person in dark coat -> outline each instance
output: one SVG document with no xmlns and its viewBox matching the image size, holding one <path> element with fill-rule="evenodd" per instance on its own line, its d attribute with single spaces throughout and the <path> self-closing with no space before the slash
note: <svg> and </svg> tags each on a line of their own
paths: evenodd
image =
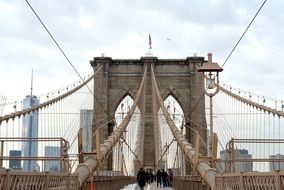
<svg viewBox="0 0 284 190">
<path fill-rule="evenodd" d="M 154 177 L 154 175 L 151 171 L 150 174 L 150 183 L 153 183 L 155 175 Z"/>
<path fill-rule="evenodd" d="M 159 169 L 156 173 L 157 187 L 162 187 L 162 182 L 161 184 L 162 181 L 162 177 L 161 172 Z"/>
<path fill-rule="evenodd" d="M 147 177 L 146 175 L 147 175 L 142 166 L 137 174 L 137 180 L 138 186 L 139 186 L 141 190 L 144 190 L 144 186 L 146 185 L 146 181 Z"/>
<path fill-rule="evenodd" d="M 168 169 L 168 173 L 169 177 L 168 176 L 169 182 L 168 180 L 168 185 L 171 186 L 173 185 L 173 171 L 170 169 Z"/>
<path fill-rule="evenodd" d="M 146 172 L 147 177 L 146 180 L 146 184 L 151 184 L 151 173 L 150 172 Z"/>
<path fill-rule="evenodd" d="M 169 185 L 167 183 L 168 175 L 164 170 L 164 168 L 161 173 L 162 179 L 162 181 L 163 187 L 167 187 Z"/>
</svg>

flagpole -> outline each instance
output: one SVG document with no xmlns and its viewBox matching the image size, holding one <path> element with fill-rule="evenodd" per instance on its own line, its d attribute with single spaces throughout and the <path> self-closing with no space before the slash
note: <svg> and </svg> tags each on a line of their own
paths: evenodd
<svg viewBox="0 0 284 190">
<path fill-rule="evenodd" d="M 153 57 L 153 55 L 151 51 L 152 49 L 152 42 L 150 32 L 149 34 L 149 38 L 148 49 L 148 53 L 146 53 L 146 57 Z"/>
</svg>

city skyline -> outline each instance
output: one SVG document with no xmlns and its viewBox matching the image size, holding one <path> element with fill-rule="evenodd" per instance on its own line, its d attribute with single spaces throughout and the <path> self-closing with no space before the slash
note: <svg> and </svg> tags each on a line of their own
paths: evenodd
<svg viewBox="0 0 284 190">
<path fill-rule="evenodd" d="M 218 169 L 218 173 L 222 173 L 225 172 L 225 168 L 226 169 L 230 172 L 233 172 L 229 170 L 232 168 L 226 168 L 229 160 L 232 162 L 230 155 L 231 152 L 228 150 L 223 150 L 218 153 L 220 154 L 218 159 L 220 159 L 220 161 L 217 168 Z M 231 166 L 235 172 L 239 173 L 240 172 L 249 172 L 253 171 L 253 162 L 237 162 L 231 165 Z M 249 153 L 249 150 L 245 149 L 237 149 L 231 154 L 234 154 L 234 158 L 239 159 L 253 159 L 252 154 Z"/>
<path fill-rule="evenodd" d="M 283 170 L 284 168 L 284 163 L 283 161 L 279 161 L 277 162 L 270 162 L 269 165 L 270 171 L 279 170 Z M 278 154 L 274 155 L 269 155 L 269 159 L 284 159 L 284 155 L 282 154 Z"/>
</svg>

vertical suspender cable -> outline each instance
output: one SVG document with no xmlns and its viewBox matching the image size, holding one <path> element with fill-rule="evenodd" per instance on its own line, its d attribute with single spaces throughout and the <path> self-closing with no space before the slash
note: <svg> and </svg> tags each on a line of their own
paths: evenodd
<svg viewBox="0 0 284 190">
<path fill-rule="evenodd" d="M 15 123 L 14 125 L 15 121 L 15 117 L 13 120 L 12 118 L 12 126 L 13 124 L 12 129 L 12 136 L 10 137 L 15 137 L 15 129 L 14 131 Z M 14 140 L 12 144 L 13 150 L 15 150 L 15 147 Z"/>
<path fill-rule="evenodd" d="M 273 139 L 276 139 L 275 130 L 276 132 L 276 128 L 275 121 L 276 117 L 273 113 Z M 274 143 L 273 146 L 273 154 L 276 155 L 275 149 L 276 143 Z"/>
</svg>

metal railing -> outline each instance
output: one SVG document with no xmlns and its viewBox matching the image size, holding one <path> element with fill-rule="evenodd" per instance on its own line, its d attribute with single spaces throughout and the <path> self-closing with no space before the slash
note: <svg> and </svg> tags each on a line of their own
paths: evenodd
<svg viewBox="0 0 284 190">
<path fill-rule="evenodd" d="M 215 179 L 216 184 L 215 185 L 215 189 L 218 190 L 230 189 L 241 190 L 249 189 L 258 190 L 268 189 L 279 190 L 283 190 L 284 186 L 284 170 L 280 171 L 281 170 L 276 170 L 273 172 L 254 172 L 227 174 L 221 175 L 217 175 Z"/>
<path fill-rule="evenodd" d="M 10 168 L 14 170 L 23 170 L 27 171 L 31 169 L 31 168 L 23 168 L 23 164 L 20 163 L 23 161 L 28 163 L 32 162 L 40 168 L 40 171 L 50 171 L 66 173 L 70 172 L 69 161 L 68 154 L 69 142 L 63 138 L 59 137 L 53 137 L 45 138 L 47 137 L 31 138 L 5 137 L 0 137 L 0 168 L 8 168 L 8 163 L 14 162 Z M 37 156 L 33 155 L 24 155 L 24 151 L 23 153 L 19 145 L 23 144 L 27 146 L 33 143 L 37 143 L 36 144 L 38 148 L 42 152 L 37 152 Z M 11 147 L 14 147 L 14 143 L 16 148 L 19 153 L 18 155 L 11 155 L 13 154 L 8 155 L 9 151 L 16 151 Z M 43 150 L 46 148 L 53 148 L 51 153 L 48 156 Z M 32 171 L 36 170 L 36 168 L 32 168 Z M 11 168 L 15 166 L 17 168 Z M 51 166 L 54 167 L 56 168 L 51 168 Z"/>
<path fill-rule="evenodd" d="M 0 172 L 0 190 L 15 190 L 26 189 L 49 190 L 76 190 L 80 189 L 80 185 L 78 180 L 78 176 L 68 173 L 59 173 L 37 172 L 28 172 L 16 171 L 12 171 L 8 169 L 1 169 Z"/>
<path fill-rule="evenodd" d="M 121 189 L 127 185 L 131 184 L 136 183 L 136 178 L 132 176 L 94 176 L 93 179 L 89 179 L 84 182 L 82 189 L 87 190 L 95 189 L 98 190 L 116 190 Z"/>
<path fill-rule="evenodd" d="M 279 149 L 276 149 L 280 154 L 280 147 L 284 146 L 284 139 L 238 139 L 232 138 L 227 144 L 226 150 L 222 150 L 223 154 L 222 158 L 218 159 L 218 173 L 235 173 L 244 172 L 259 171 L 266 172 L 275 170 L 279 169 L 283 169 L 282 164 L 283 166 L 284 159 L 283 155 L 279 154 L 275 154 L 275 150 L 276 145 Z M 250 147 L 254 147 L 254 149 L 258 150 L 257 153 L 253 155 L 248 152 L 249 148 L 245 149 L 240 149 L 237 147 L 246 147 L 244 146 Z M 265 152 L 261 150 L 266 148 L 264 147 L 268 147 Z M 259 167 L 259 164 L 262 164 L 262 168 Z"/>
<path fill-rule="evenodd" d="M 175 189 L 182 190 L 189 190 L 187 189 L 194 190 L 206 190 L 210 188 L 204 183 L 202 183 L 201 177 L 196 175 L 191 175 L 193 176 L 177 176 L 173 178 L 173 186 Z"/>
</svg>

